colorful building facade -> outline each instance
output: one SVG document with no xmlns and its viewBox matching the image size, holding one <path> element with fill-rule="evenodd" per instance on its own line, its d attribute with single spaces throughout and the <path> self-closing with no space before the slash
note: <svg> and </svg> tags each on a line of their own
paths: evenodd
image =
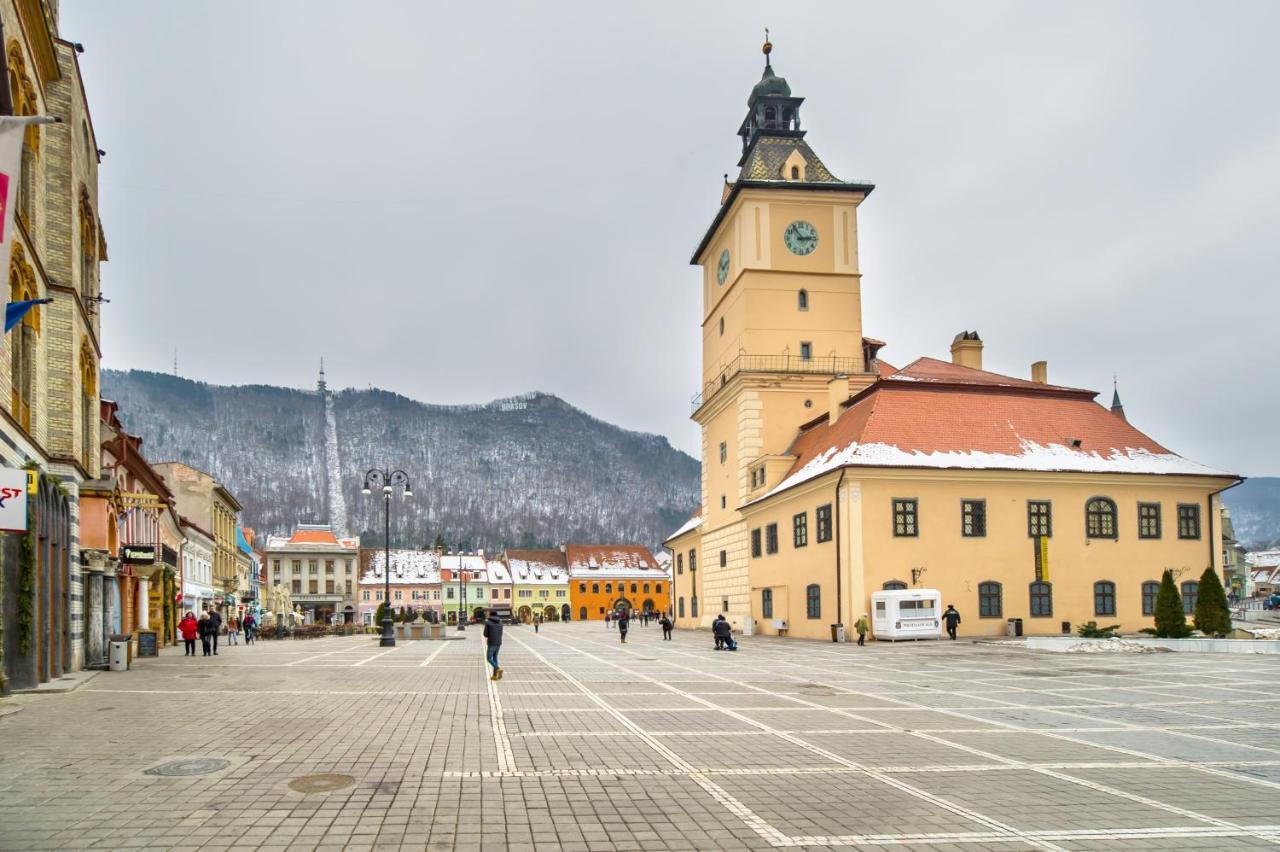
<svg viewBox="0 0 1280 852">
<path fill-rule="evenodd" d="M 638 545 L 597 545 L 567 544 L 566 559 L 570 578 L 571 608 L 577 620 L 603 620 L 606 613 L 633 612 L 665 613 L 670 606 L 671 584 L 667 571 L 646 547 Z"/>
<path fill-rule="evenodd" d="M 513 594 L 512 617 L 527 623 L 539 616 L 548 621 L 572 620 L 573 614 L 569 592 L 569 578 L 564 551 L 557 549 L 508 549 L 503 556 L 511 579 Z"/>
</svg>

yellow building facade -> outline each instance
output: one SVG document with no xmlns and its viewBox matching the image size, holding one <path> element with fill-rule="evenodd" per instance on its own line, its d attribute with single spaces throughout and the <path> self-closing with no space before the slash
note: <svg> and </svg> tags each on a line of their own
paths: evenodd
<svg viewBox="0 0 1280 852">
<path fill-rule="evenodd" d="M 760 632 L 812 638 L 829 638 L 831 623 L 850 625 L 870 609 L 870 595 L 883 588 L 935 588 L 962 612 L 962 634 L 1004 634 L 1008 618 L 1022 618 L 1026 632 L 1056 634 L 1090 619 L 1136 629 L 1152 622 L 1143 609 L 1166 567 L 1192 586 L 1207 565 L 1221 565 L 1218 492 L 1239 479 L 1180 458 L 1095 401 L 1093 392 L 1047 384 L 1047 365 L 1036 363 L 1027 380 L 982 371 L 983 343 L 976 332 L 963 332 L 952 342 L 950 362 L 921 359 L 898 371 L 878 358 L 883 342 L 864 336 L 856 225 L 872 185 L 836 179 L 808 145 L 799 118 L 801 102 L 766 61 L 765 73 L 749 97 L 738 179 L 726 185 L 719 209 L 691 260 L 702 272 L 702 386 L 692 413 L 702 432 L 702 507 L 666 544 L 673 554 L 673 603 L 680 627 L 706 627 L 719 612 Z"/>
</svg>

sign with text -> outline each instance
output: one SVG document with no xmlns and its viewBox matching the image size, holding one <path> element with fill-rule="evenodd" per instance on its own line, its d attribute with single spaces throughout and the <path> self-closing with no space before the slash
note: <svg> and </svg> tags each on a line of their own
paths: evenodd
<svg viewBox="0 0 1280 852">
<path fill-rule="evenodd" d="M 0 472 L 0 530 L 15 532 L 23 532 L 27 530 L 29 488 L 27 471 L 22 469 L 2 468 Z"/>
<path fill-rule="evenodd" d="M 156 630 L 138 630 L 138 648 L 137 655 L 140 657 L 158 657 L 158 634 Z"/>
<path fill-rule="evenodd" d="M 1035 580 L 1045 582 L 1050 582 L 1050 574 L 1048 552 L 1048 536 L 1041 536 L 1033 537 L 1035 573 Z"/>
<path fill-rule="evenodd" d="M 127 544 L 121 547 L 121 561 L 126 564 L 135 565 L 152 565 L 156 563 L 156 549 L 154 545 L 143 545 Z"/>
</svg>

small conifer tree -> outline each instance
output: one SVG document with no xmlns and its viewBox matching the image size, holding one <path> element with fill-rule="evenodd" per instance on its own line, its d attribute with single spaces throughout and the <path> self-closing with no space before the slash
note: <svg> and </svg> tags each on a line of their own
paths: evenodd
<svg viewBox="0 0 1280 852">
<path fill-rule="evenodd" d="M 1225 636 L 1232 630 L 1230 612 L 1224 589 L 1216 572 L 1211 565 L 1203 573 L 1200 578 L 1194 616 L 1195 627 L 1207 636 Z"/>
<path fill-rule="evenodd" d="M 1184 638 L 1189 634 L 1180 594 L 1173 578 L 1172 571 L 1165 569 L 1157 596 L 1154 618 L 1157 638 Z"/>
<path fill-rule="evenodd" d="M 375 626 L 381 627 L 384 618 L 386 613 L 386 606 L 385 602 L 378 605 L 375 616 Z"/>
</svg>

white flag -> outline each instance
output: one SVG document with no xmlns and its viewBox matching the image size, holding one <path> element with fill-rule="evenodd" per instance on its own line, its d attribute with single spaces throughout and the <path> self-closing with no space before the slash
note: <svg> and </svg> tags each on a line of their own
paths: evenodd
<svg viewBox="0 0 1280 852">
<path fill-rule="evenodd" d="M 12 243 L 15 237 L 14 215 L 18 196 L 21 177 L 24 134 L 29 125 L 57 122 L 54 118 L 39 116 L 0 116 L 0 202 L 3 206 L 0 217 L 0 271 L 7 281 Z"/>
</svg>

